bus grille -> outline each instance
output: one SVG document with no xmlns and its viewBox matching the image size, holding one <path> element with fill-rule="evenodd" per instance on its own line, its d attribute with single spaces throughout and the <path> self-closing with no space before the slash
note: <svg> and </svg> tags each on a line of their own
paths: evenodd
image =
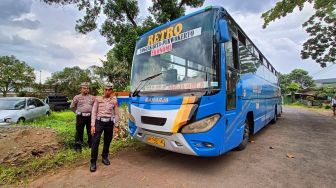
<svg viewBox="0 0 336 188">
<path fill-rule="evenodd" d="M 165 124 L 167 119 L 165 118 L 154 117 L 146 116 L 141 116 L 141 122 L 144 124 L 149 124 L 153 125 L 162 126 Z"/>
</svg>

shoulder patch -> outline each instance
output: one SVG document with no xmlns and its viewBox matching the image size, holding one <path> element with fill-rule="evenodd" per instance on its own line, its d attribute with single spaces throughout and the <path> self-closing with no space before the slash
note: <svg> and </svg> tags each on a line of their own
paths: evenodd
<svg viewBox="0 0 336 188">
<path fill-rule="evenodd" d="M 98 102 L 103 102 L 103 97 L 99 96 L 96 97 L 96 98 Z"/>
</svg>

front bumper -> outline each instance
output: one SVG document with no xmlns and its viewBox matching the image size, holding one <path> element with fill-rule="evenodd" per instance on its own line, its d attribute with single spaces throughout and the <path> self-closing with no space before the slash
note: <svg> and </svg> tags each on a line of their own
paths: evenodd
<svg viewBox="0 0 336 188">
<path fill-rule="evenodd" d="M 153 146 L 163 149 L 171 151 L 190 155 L 197 155 L 189 145 L 181 133 L 174 133 L 168 134 L 164 133 L 164 134 L 143 129 L 138 127 L 135 132 L 134 131 L 133 137 L 138 140 Z M 165 145 L 164 147 L 159 146 L 159 145 L 148 143 L 147 139 L 148 139 L 149 136 L 155 136 L 153 137 L 164 139 Z"/>
<path fill-rule="evenodd" d="M 11 123 L 4 122 L 0 122 L 0 126 L 7 126 L 11 124 Z"/>
<path fill-rule="evenodd" d="M 216 133 L 224 131 L 220 128 L 223 126 L 216 126 L 208 132 L 191 134 L 173 133 L 160 132 L 151 130 L 144 129 L 135 125 L 135 123 L 129 121 L 129 132 L 132 137 L 147 144 L 163 149 L 179 153 L 198 156 L 216 156 L 220 155 L 221 147 L 220 135 L 216 135 Z M 165 145 L 164 147 L 155 144 L 149 143 L 147 139 L 150 136 L 155 136 L 153 137 L 164 139 Z M 205 144 L 211 144 L 210 147 Z"/>
</svg>

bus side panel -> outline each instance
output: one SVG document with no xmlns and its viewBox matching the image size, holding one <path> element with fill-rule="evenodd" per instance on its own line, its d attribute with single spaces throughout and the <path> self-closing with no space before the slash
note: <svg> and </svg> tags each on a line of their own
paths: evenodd
<svg viewBox="0 0 336 188">
<path fill-rule="evenodd" d="M 216 124 L 213 128 L 208 131 L 203 133 L 187 134 L 182 134 L 189 145 L 198 156 L 217 156 L 221 154 L 221 149 L 223 142 L 223 137 L 220 133 L 224 132 L 224 126 L 225 122 L 224 118 L 221 118 Z M 209 143 L 213 144 L 214 147 L 209 148 L 204 146 L 204 143 Z"/>
<path fill-rule="evenodd" d="M 224 153 L 238 146 L 241 142 L 243 138 L 243 131 L 244 123 L 242 120 L 246 113 L 242 110 L 237 114 L 233 116 L 230 113 L 226 114 L 226 118 L 228 118 L 228 124 L 226 128 L 224 139 L 224 143 L 222 148 L 222 152 L 220 153 Z M 246 103 L 248 102 L 246 101 L 245 101 Z"/>
<path fill-rule="evenodd" d="M 264 127 L 265 123 L 265 114 L 267 110 L 267 104 L 264 98 L 265 98 L 264 90 L 263 89 L 266 81 L 263 79 L 257 76 L 256 77 L 256 81 L 257 85 L 256 88 L 256 92 L 258 93 L 256 101 L 256 105 L 254 111 L 254 128 L 253 133 L 255 133 L 259 130 Z"/>
<path fill-rule="evenodd" d="M 223 90 L 217 94 L 210 96 L 202 96 L 199 107 L 195 119 L 199 120 L 212 115 L 220 113 L 221 117 L 214 127 L 208 131 L 203 133 L 189 134 L 183 134 L 184 138 L 185 138 L 192 148 L 198 155 L 205 156 L 219 156 L 222 146 L 224 142 L 225 127 L 224 108 L 225 110 L 223 95 Z M 208 142 L 214 144 L 214 148 L 207 148 L 201 145 L 204 142 Z"/>
</svg>

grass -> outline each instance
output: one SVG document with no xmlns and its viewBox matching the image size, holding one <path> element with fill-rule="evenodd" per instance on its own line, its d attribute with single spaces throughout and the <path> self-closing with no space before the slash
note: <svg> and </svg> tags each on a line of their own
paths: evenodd
<svg viewBox="0 0 336 188">
<path fill-rule="evenodd" d="M 89 160 L 91 150 L 88 148 L 84 148 L 82 153 L 77 153 L 70 149 L 63 149 L 59 151 L 59 152 L 52 156 L 45 156 L 40 158 L 36 158 L 29 162 L 24 164 L 25 165 L 17 167 L 15 166 L 0 166 L 0 185 L 9 184 L 20 184 L 24 183 L 24 184 L 28 183 L 31 178 L 41 175 L 47 172 L 54 171 L 66 165 L 68 167 L 73 167 L 77 165 L 79 161 L 85 160 Z M 123 148 L 130 147 L 136 147 L 139 145 L 133 140 L 129 138 L 124 141 L 113 141 L 111 145 L 110 152 L 112 154 L 118 151 Z"/>
<path fill-rule="evenodd" d="M 75 166 L 80 161 L 85 160 L 89 160 L 90 155 L 91 151 L 88 147 L 84 147 L 82 153 L 77 153 L 72 150 L 72 146 L 74 142 L 75 128 L 75 114 L 70 111 L 65 111 L 61 112 L 54 112 L 48 117 L 44 117 L 38 118 L 32 121 L 21 124 L 23 126 L 29 126 L 45 128 L 50 128 L 55 129 L 59 138 L 63 143 L 64 147 L 55 154 L 53 155 L 36 158 L 19 166 L 0 166 L 0 185 L 8 184 L 27 183 L 32 178 L 40 175 L 46 172 L 53 171 L 62 167 L 67 166 Z M 122 140 L 112 141 L 110 148 L 110 153 L 114 153 L 123 148 L 128 147 L 139 147 L 138 143 L 134 141 L 129 137 L 123 141 Z M 87 139 L 86 133 L 84 140 L 88 140 Z M 100 151 L 102 148 L 100 146 Z"/>
<path fill-rule="evenodd" d="M 76 116 L 74 112 L 70 111 L 64 111 L 62 112 L 54 112 L 48 117 L 46 116 L 35 119 L 33 121 L 29 121 L 22 123 L 22 124 L 30 126 L 55 129 L 61 141 L 62 141 L 65 148 L 71 148 L 74 142 L 75 128 L 76 120 Z M 87 140 L 87 138 L 84 139 Z M 86 133 L 85 136 L 86 138 Z"/>
</svg>

